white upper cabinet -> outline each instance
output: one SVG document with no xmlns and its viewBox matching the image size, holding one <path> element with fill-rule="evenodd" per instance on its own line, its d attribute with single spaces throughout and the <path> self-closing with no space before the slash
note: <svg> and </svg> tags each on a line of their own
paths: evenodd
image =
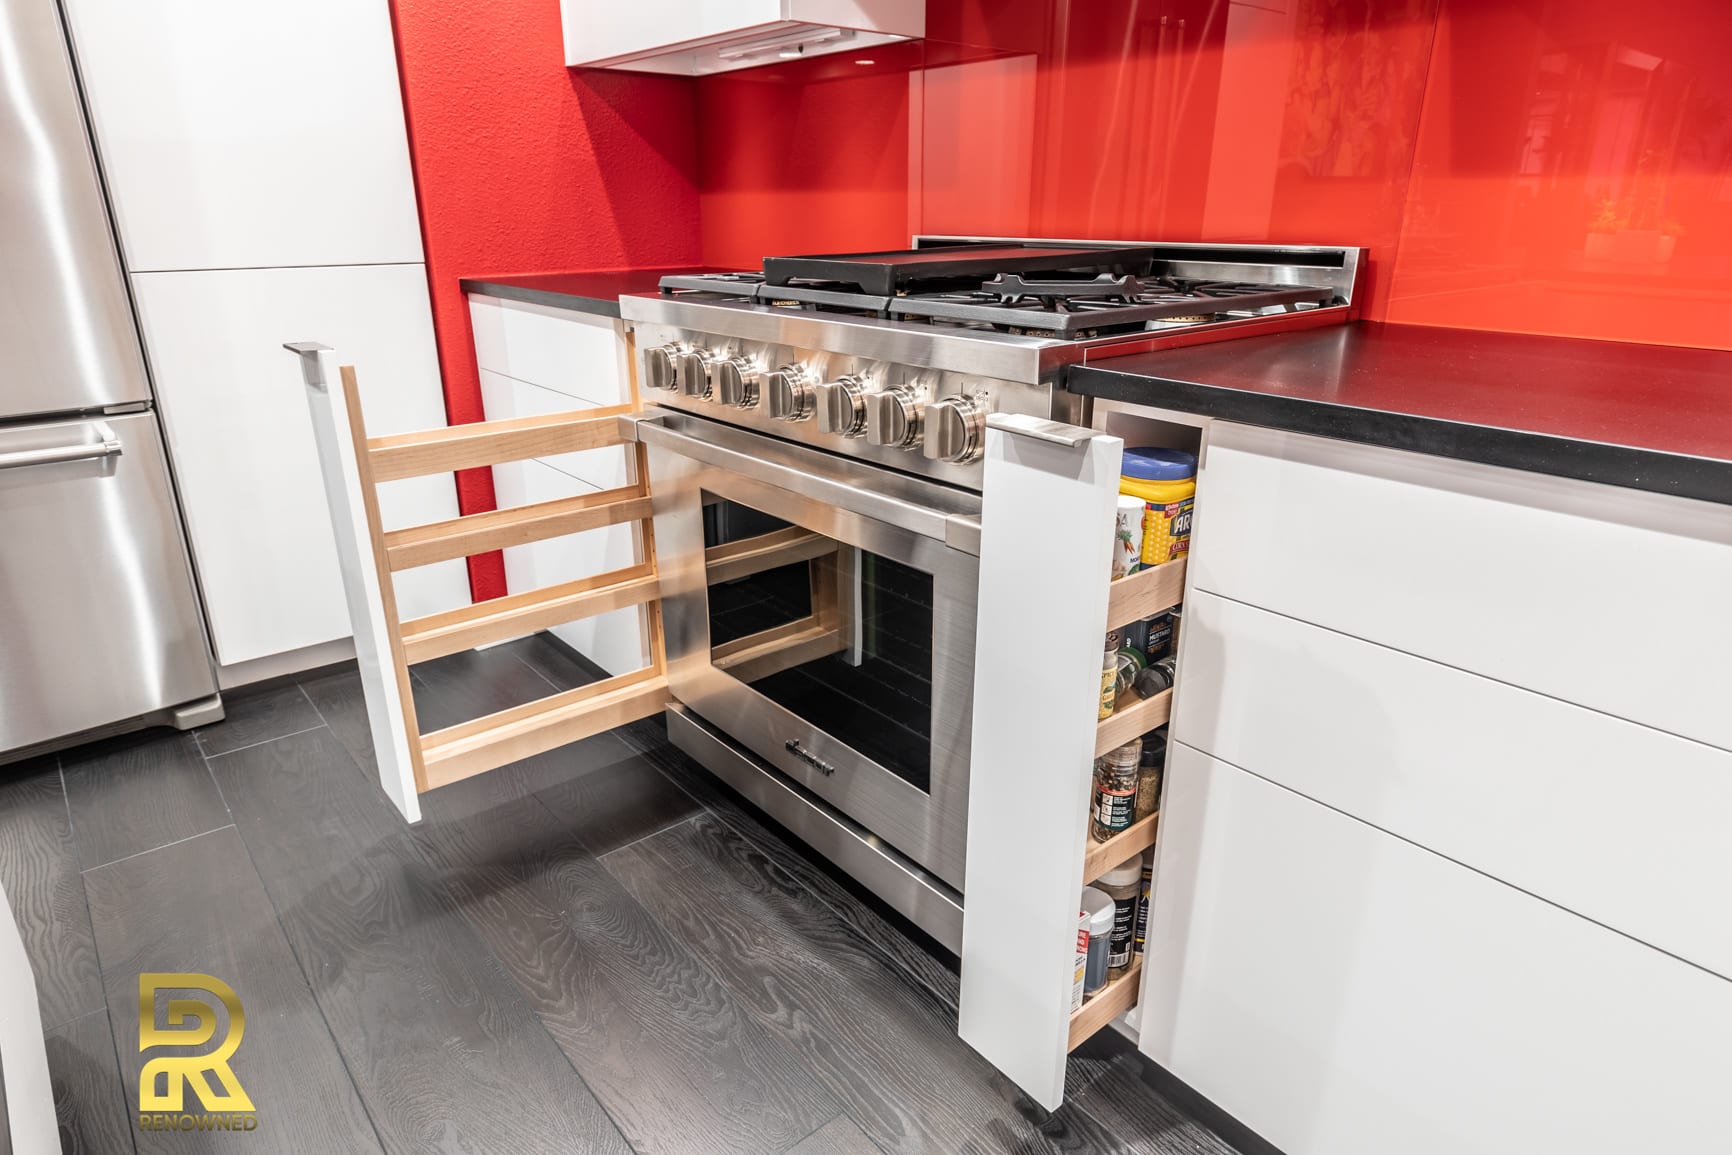
<svg viewBox="0 0 1732 1155">
<path fill-rule="evenodd" d="M 865 49 L 873 45 L 924 36 L 925 0 L 638 0 L 632 3 L 599 3 L 594 0 L 560 0 L 567 64 L 698 76 L 775 63 L 785 59 Z"/>
<path fill-rule="evenodd" d="M 422 250 L 387 0 L 307 0 L 291 6 L 212 0 L 67 0 L 66 6 L 129 269 L 135 272 L 421 261 Z"/>
</svg>

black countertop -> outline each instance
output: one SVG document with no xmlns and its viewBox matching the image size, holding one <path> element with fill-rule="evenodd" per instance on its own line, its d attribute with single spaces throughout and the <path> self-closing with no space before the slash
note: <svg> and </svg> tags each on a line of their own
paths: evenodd
<svg viewBox="0 0 1732 1155">
<path fill-rule="evenodd" d="M 1375 323 L 1358 323 L 1109 358 L 1070 368 L 1066 381 L 1071 392 L 1251 424 L 1615 485 L 1732 504 L 1732 352 Z"/>
<path fill-rule="evenodd" d="M 461 279 L 460 286 L 463 291 L 617 318 L 620 314 L 618 298 L 622 295 L 657 291 L 660 278 L 666 275 L 737 271 L 725 268 L 684 266 L 583 272 L 562 272 L 467 278 Z"/>
</svg>

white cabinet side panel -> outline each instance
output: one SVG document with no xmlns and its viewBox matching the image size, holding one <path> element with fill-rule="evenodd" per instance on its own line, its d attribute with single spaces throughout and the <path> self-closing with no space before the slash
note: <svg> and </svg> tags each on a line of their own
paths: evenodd
<svg viewBox="0 0 1732 1155">
<path fill-rule="evenodd" d="M 1144 1052 L 1290 1155 L 1455 1155 L 1625 1155 L 1633 1151 L 1726 1150 L 1725 1089 L 1732 1081 L 1732 984 L 1177 743 L 1167 763 L 1158 887 L 1149 929 L 1147 998 L 1140 1017 Z"/>
<path fill-rule="evenodd" d="M 1202 592 L 1186 603 L 1183 693 L 1177 705 L 1172 734 L 1185 743 L 1730 978 L 1732 973 L 1732 808 L 1731 753 Z"/>
<path fill-rule="evenodd" d="M 1112 536 L 1122 440 L 1098 434 L 1077 449 L 989 428 L 986 447 L 962 950 L 959 1028 L 960 1036 L 1041 1104 L 1051 1110 L 1062 1102 L 1076 938 L 1107 606 Z"/>
<path fill-rule="evenodd" d="M 1191 562 L 1191 582 L 1202 589 L 1727 749 L 1732 744 L 1732 507 L 1220 422 L 1213 426 L 1199 481 L 1198 514 L 1208 519 L 1206 541 Z"/>
<path fill-rule="evenodd" d="M 370 435 L 444 426 L 445 416 L 424 273 L 420 265 L 134 275 L 134 287 L 219 661 L 226 665 L 326 642 L 350 632 L 310 421 L 295 360 L 280 348 L 286 340 L 317 340 L 338 349 L 356 367 Z M 458 516 L 454 484 L 447 474 L 385 484 L 378 494 L 387 529 Z M 404 571 L 396 580 L 399 609 L 405 620 L 468 603 L 467 575 L 461 560 Z"/>
<path fill-rule="evenodd" d="M 389 5 L 383 0 L 304 0 L 291 6 L 212 0 L 67 0 L 66 6 L 129 270 L 145 271 L 410 262 L 423 259 L 402 107 Z"/>
<path fill-rule="evenodd" d="M 506 300 L 472 293 L 468 299 L 479 368 L 566 395 L 566 408 L 621 404 L 627 400 L 629 371 L 623 325 L 617 320 L 536 304 Z"/>
</svg>

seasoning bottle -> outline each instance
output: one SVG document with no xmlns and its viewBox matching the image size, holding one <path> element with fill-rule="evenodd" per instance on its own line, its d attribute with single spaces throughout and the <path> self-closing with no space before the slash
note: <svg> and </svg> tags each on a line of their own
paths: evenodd
<svg viewBox="0 0 1732 1155">
<path fill-rule="evenodd" d="M 1114 909 L 1107 964 L 1110 969 L 1120 969 L 1129 965 L 1133 958 L 1136 919 L 1141 890 L 1142 870 L 1142 854 L 1137 854 L 1102 874 L 1093 885 L 1113 899 Z"/>
<path fill-rule="evenodd" d="M 1118 664 L 1118 655 L 1116 649 L 1110 648 L 1104 651 L 1100 690 L 1098 719 L 1103 720 L 1112 716 L 1116 707 Z"/>
<path fill-rule="evenodd" d="M 1141 751 L 1140 738 L 1113 749 L 1095 763 L 1091 832 L 1095 841 L 1105 841 L 1130 826 L 1133 822 Z"/>
<path fill-rule="evenodd" d="M 1114 918 L 1114 903 L 1110 896 L 1093 886 L 1083 888 L 1081 895 L 1081 908 L 1089 917 L 1089 940 L 1084 982 L 1085 994 L 1093 994 L 1106 984 L 1108 977 L 1108 955 Z"/>
<path fill-rule="evenodd" d="M 1146 503 L 1139 497 L 1121 494 L 1117 504 L 1114 544 L 1111 567 L 1111 578 L 1115 580 L 1125 577 L 1141 568 Z"/>
<path fill-rule="evenodd" d="M 1185 556 L 1188 552 L 1194 497 L 1196 490 L 1197 456 L 1191 453 L 1159 447 L 1126 448 L 1122 456 L 1120 492 L 1143 500 L 1145 504 L 1144 534 L 1141 561 L 1146 568 Z"/>
<path fill-rule="evenodd" d="M 1155 813 L 1158 807 L 1160 785 L 1166 749 L 1166 728 L 1162 727 L 1144 736 L 1141 754 L 1138 786 L 1132 821 L 1140 821 Z"/>
<path fill-rule="evenodd" d="M 1140 894 L 1136 918 L 1133 953 L 1139 956 L 1144 953 L 1151 895 L 1156 851 L 1152 847 L 1143 858 L 1141 869 Z"/>
</svg>

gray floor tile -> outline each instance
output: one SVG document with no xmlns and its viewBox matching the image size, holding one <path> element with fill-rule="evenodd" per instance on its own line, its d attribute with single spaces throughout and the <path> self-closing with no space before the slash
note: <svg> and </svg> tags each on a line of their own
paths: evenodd
<svg viewBox="0 0 1732 1155">
<path fill-rule="evenodd" d="M 45 1032 L 45 1046 L 63 1155 L 113 1155 L 134 1150 L 132 1114 L 137 1101 L 127 1101 L 106 1010 L 98 1010 Z"/>
<path fill-rule="evenodd" d="M 1233 1155 L 1235 1150 L 1168 1101 L 1157 1089 L 1144 1082 L 1142 1059 L 1133 1054 L 1125 1054 L 1113 1062 L 1105 1073 L 1065 1107 L 1096 1119 L 1102 1131 L 1117 1138 L 1133 1155 Z"/>
<path fill-rule="evenodd" d="M 81 867 L 86 870 L 230 824 L 229 816 L 192 734 L 151 730 L 62 753 L 61 765 Z"/>
<path fill-rule="evenodd" d="M 433 877 L 400 819 L 380 792 L 360 779 L 342 746 L 324 728 L 237 751 L 212 763 L 284 926 L 388 1151 L 627 1151 L 618 1133 L 498 964 Z"/>
<path fill-rule="evenodd" d="M 261 690 L 243 690 L 224 693 L 226 715 L 223 721 L 199 728 L 195 734 L 206 756 L 216 756 L 233 750 L 321 725 L 323 720 L 308 697 L 295 682 L 289 682 Z"/>
<path fill-rule="evenodd" d="M 246 1028 L 231 1068 L 258 1110 L 257 1131 L 200 1133 L 201 1148 L 242 1152 L 378 1151 L 374 1132 L 237 831 L 228 827 L 87 872 L 84 876 L 128 1102 L 136 1103 L 142 1059 L 139 1049 L 138 980 L 142 972 L 187 972 L 213 975 L 234 989 L 246 1012 Z M 135 1131 L 138 1151 L 182 1155 L 190 1148 L 185 1133 L 163 1131 Z"/>
<path fill-rule="evenodd" d="M 459 818 L 447 814 L 437 793 L 429 796 L 423 840 L 446 869 L 444 876 L 468 915 L 570 1059 L 639 1152 L 779 1152 L 837 1113 L 837 1104 L 788 1049 L 768 1033 L 682 944 L 633 900 L 567 827 L 533 797 L 504 797 L 486 810 L 469 798 Z"/>
<path fill-rule="evenodd" d="M 57 761 L 51 757 L 0 769 L 0 880 L 35 974 L 42 1023 L 48 1029 L 103 1007 L 104 999 L 77 854 L 71 831 Z"/>
<path fill-rule="evenodd" d="M 362 684 L 358 671 L 351 667 L 335 671 L 326 671 L 302 680 L 301 687 L 313 704 L 326 725 L 348 752 L 367 780 L 376 780 L 377 770 Z"/>
<path fill-rule="evenodd" d="M 787 1155 L 878 1155 L 878 1149 L 852 1121 L 842 1114 L 790 1149 Z"/>
</svg>

